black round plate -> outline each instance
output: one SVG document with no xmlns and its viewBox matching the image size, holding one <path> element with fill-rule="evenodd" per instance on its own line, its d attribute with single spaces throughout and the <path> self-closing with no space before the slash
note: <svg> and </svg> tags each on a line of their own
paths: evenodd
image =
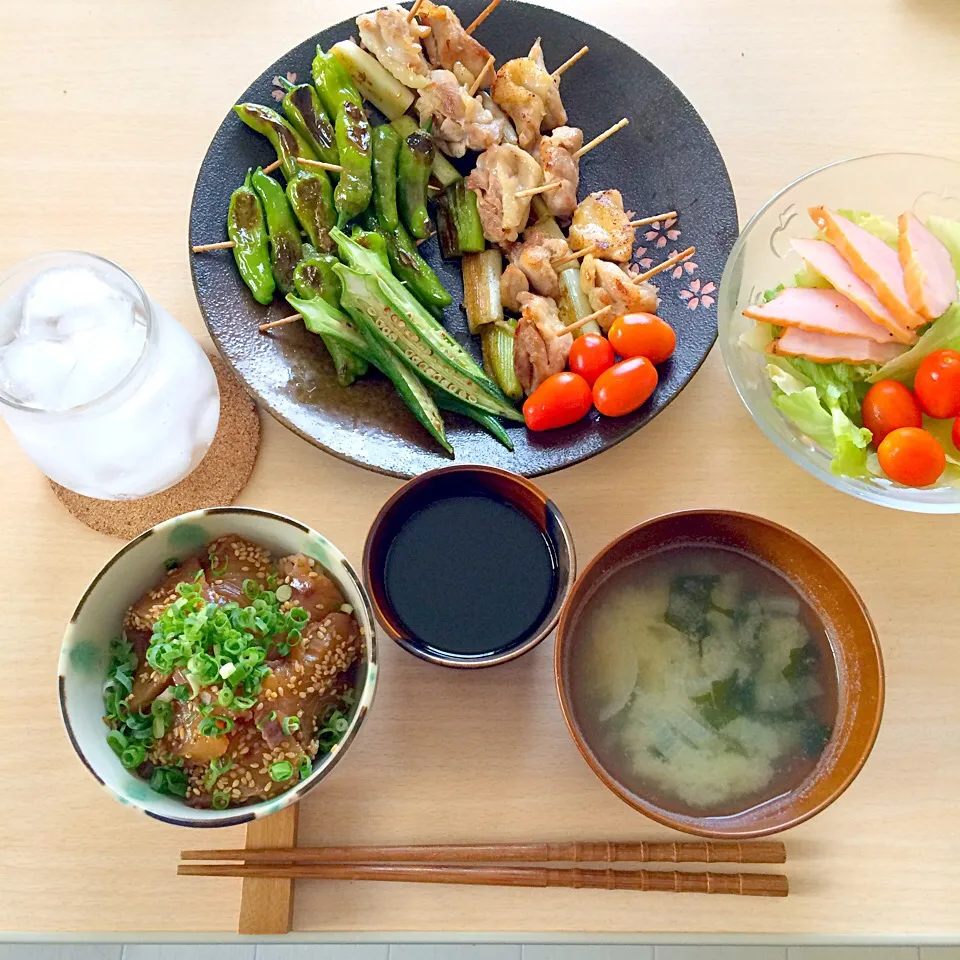
<svg viewBox="0 0 960 960">
<path fill-rule="evenodd" d="M 677 210 L 678 220 L 639 229 L 636 260 L 645 266 L 693 244 L 698 249 L 691 261 L 656 278 L 661 298 L 660 315 L 677 330 L 676 354 L 659 368 L 660 382 L 652 399 L 633 415 L 608 420 L 595 413 L 569 428 L 534 435 L 519 424 L 508 428 L 516 450 L 511 453 L 469 420 L 444 413 L 457 461 L 493 465 L 528 476 L 541 475 L 586 459 L 623 440 L 658 414 L 687 385 L 717 338 L 716 287 L 738 229 L 733 191 L 722 157 L 704 122 L 676 86 L 646 59 L 615 38 L 571 17 L 517 0 L 506 0 L 477 31 L 477 38 L 496 55 L 498 64 L 527 53 L 536 37 L 543 35 L 548 69 L 559 65 L 586 43 L 591 52 L 565 75 L 560 89 L 572 125 L 582 126 L 588 140 L 626 116 L 631 124 L 584 158 L 581 164 L 581 198 L 596 190 L 615 188 L 622 192 L 626 207 L 639 217 Z M 389 475 L 407 478 L 449 462 L 384 379 L 374 374 L 346 389 L 338 386 L 322 344 L 297 323 L 260 335 L 257 325 L 293 312 L 281 299 L 264 308 L 244 288 L 229 250 L 191 256 L 193 279 L 200 308 L 216 346 L 254 396 L 283 423 L 314 444 L 343 459 Z M 229 112 L 208 149 L 195 187 L 190 220 L 190 245 L 221 240 L 230 195 L 249 169 L 274 160 L 270 145 Z M 353 19 L 321 31 L 276 61 L 237 100 L 274 104 L 275 75 L 307 80 L 317 43 L 325 48 L 356 33 Z M 441 260 L 435 238 L 420 248 L 454 298 L 444 325 L 480 359 L 479 339 L 469 336 L 461 307 L 462 282 L 459 264 Z M 457 0 L 456 11 L 466 25 L 486 6 L 484 0 Z"/>
</svg>

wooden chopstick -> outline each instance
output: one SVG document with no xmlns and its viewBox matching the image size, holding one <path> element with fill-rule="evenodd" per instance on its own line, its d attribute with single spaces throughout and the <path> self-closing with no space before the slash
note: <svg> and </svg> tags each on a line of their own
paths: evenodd
<svg viewBox="0 0 960 960">
<path fill-rule="evenodd" d="M 722 894 L 771 897 L 785 897 L 788 893 L 787 877 L 780 874 L 728 873 L 532 867 L 373 864 L 273 865 L 243 864 L 182 864 L 178 865 L 178 875 L 277 879 L 368 880 L 497 886 L 590 888 L 597 889 Z"/>
<path fill-rule="evenodd" d="M 703 840 L 675 842 L 595 842 L 456 844 L 381 846 L 365 845 L 300 848 L 184 850 L 181 855 L 182 860 L 212 860 L 245 861 L 249 863 L 366 863 L 383 862 L 406 863 L 501 863 L 512 862 L 535 863 L 565 862 L 706 863 L 783 863 L 787 860 L 784 844 L 779 841 L 736 842 Z"/>
</svg>

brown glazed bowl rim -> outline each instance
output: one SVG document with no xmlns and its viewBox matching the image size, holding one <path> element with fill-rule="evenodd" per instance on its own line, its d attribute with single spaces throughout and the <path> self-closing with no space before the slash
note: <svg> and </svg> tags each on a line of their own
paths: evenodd
<svg viewBox="0 0 960 960">
<path fill-rule="evenodd" d="M 461 669 L 477 669 L 495 666 L 519 658 L 541 643 L 555 628 L 565 607 L 576 578 L 577 568 L 575 546 L 569 526 L 557 506 L 536 483 L 529 478 L 492 466 L 480 464 L 453 464 L 425 472 L 407 481 L 384 503 L 370 527 L 364 545 L 362 564 L 364 584 L 371 599 L 377 621 L 386 634 L 406 651 L 425 661 L 446 667 Z M 393 626 L 377 599 L 381 591 L 374 587 L 372 552 L 378 533 L 388 519 L 406 499 L 423 487 L 443 477 L 458 474 L 496 476 L 519 488 L 523 488 L 541 501 L 554 519 L 562 546 L 569 558 L 569 570 L 566 578 L 558 577 L 557 596 L 563 598 L 563 602 L 554 604 L 556 609 L 540 626 L 534 635 L 517 645 L 489 656 L 465 660 L 433 653 L 416 644 Z M 382 583 L 382 577 L 378 572 L 377 583 Z"/>
<path fill-rule="evenodd" d="M 663 825 L 683 832 L 711 838 L 738 840 L 767 836 L 797 826 L 824 810 L 844 793 L 861 771 L 874 747 L 882 719 L 885 699 L 885 676 L 882 653 L 875 625 L 859 593 L 837 564 L 814 544 L 782 524 L 747 512 L 721 509 L 691 509 L 658 515 L 632 527 L 602 547 L 580 573 L 563 606 L 557 631 L 554 660 L 555 684 L 566 726 L 581 755 L 599 779 L 625 803 Z M 606 770 L 583 736 L 570 699 L 564 668 L 565 653 L 571 639 L 573 610 L 586 606 L 580 599 L 586 590 L 593 590 L 621 564 L 600 580 L 593 582 L 595 572 L 613 550 L 643 530 L 683 518 L 698 518 L 709 522 L 719 517 L 764 527 L 785 535 L 811 554 L 822 568 L 831 572 L 858 608 L 869 636 L 869 652 L 875 659 L 877 678 L 875 705 L 871 712 L 868 705 L 859 711 L 852 727 L 860 736 L 862 748 L 837 778 L 830 792 L 808 809 L 789 815 L 790 807 L 785 807 L 783 819 L 757 827 L 715 827 L 713 823 L 722 822 L 721 818 L 697 817 L 673 813 L 632 792 Z M 832 765 L 819 774 L 820 763 L 805 782 L 828 779 L 838 771 L 837 756 L 832 756 Z M 774 564 L 754 558 L 773 567 L 783 576 L 788 576 Z M 847 688 L 849 682 L 840 678 L 841 692 Z M 831 652 L 836 664 L 838 653 L 831 642 Z M 796 787 L 785 796 L 793 797 L 800 788 Z"/>
</svg>

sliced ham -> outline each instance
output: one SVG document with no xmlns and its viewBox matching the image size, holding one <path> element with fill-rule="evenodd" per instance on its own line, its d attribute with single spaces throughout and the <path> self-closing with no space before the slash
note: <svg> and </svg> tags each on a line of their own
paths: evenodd
<svg viewBox="0 0 960 960">
<path fill-rule="evenodd" d="M 899 234 L 898 240 L 899 260 L 904 273 L 905 285 L 911 307 L 927 320 L 933 320 L 941 316 L 958 297 L 957 276 L 950 254 L 945 246 L 911 213 L 904 213 L 898 218 Z"/>
<path fill-rule="evenodd" d="M 884 327 L 898 341 L 909 344 L 916 341 L 916 333 L 901 324 L 879 299 L 870 286 L 854 273 L 849 265 L 831 244 L 825 241 L 805 239 L 797 239 L 792 242 L 793 247 L 807 263 L 830 283 L 833 287 L 856 305 L 871 321 Z"/>
<path fill-rule="evenodd" d="M 862 337 L 843 336 L 809 331 L 794 327 L 790 327 L 770 345 L 770 351 L 780 355 L 805 357 L 815 362 L 886 363 L 894 359 L 906 350 L 906 346 L 893 342 L 881 344 Z"/>
<path fill-rule="evenodd" d="M 809 208 L 809 215 L 856 274 L 871 287 L 885 307 L 893 314 L 901 325 L 911 329 L 924 323 L 925 319 L 911 307 L 906 289 L 903 272 L 896 252 L 881 240 L 836 212 L 822 206 Z"/>
<path fill-rule="evenodd" d="M 797 327 L 809 331 L 852 337 L 860 337 L 880 343 L 888 343 L 894 339 L 891 332 L 873 321 L 858 307 L 837 290 L 802 288 L 786 288 L 772 301 L 748 308 L 743 312 L 747 317 L 778 326 Z"/>
</svg>

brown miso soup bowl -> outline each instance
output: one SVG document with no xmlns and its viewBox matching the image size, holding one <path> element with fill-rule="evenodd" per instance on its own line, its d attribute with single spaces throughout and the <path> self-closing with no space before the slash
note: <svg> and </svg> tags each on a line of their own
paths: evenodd
<svg viewBox="0 0 960 960">
<path fill-rule="evenodd" d="M 834 802 L 858 775 L 873 747 L 881 721 L 884 698 L 884 676 L 881 652 L 875 628 L 859 595 L 840 569 L 815 546 L 781 525 L 744 513 L 706 510 L 675 513 L 656 518 L 631 529 L 602 550 L 578 577 L 561 614 L 555 651 L 556 684 L 565 721 L 583 757 L 606 786 L 632 807 L 666 826 L 704 837 L 742 839 L 771 835 L 804 822 Z M 828 742 L 812 770 L 799 785 L 781 795 L 737 814 L 691 816 L 658 799 L 652 786 L 648 795 L 635 791 L 610 770 L 590 741 L 572 695 L 572 655 L 582 637 L 580 625 L 598 591 L 616 572 L 664 549 L 691 545 L 723 547 L 740 553 L 785 576 L 823 626 L 837 674 L 837 713 Z"/>
<path fill-rule="evenodd" d="M 384 504 L 368 534 L 363 555 L 363 573 L 377 619 L 387 634 L 409 652 L 426 661 L 453 668 L 480 668 L 501 664 L 521 656 L 537 646 L 554 628 L 576 575 L 576 558 L 572 537 L 564 519 L 555 505 L 537 485 L 524 477 L 490 466 L 454 465 L 425 473 L 407 482 Z M 386 573 L 390 551 L 406 522 L 424 508 L 441 500 L 459 496 L 478 496 L 509 505 L 531 520 L 541 533 L 549 550 L 553 574 L 553 587 L 536 622 L 510 643 L 481 652 L 461 653 L 427 642 L 405 626 L 390 600 Z M 428 574 L 437 557 L 417 555 L 417 567 Z M 455 538 L 463 532 L 451 529 L 445 536 Z"/>
</svg>

